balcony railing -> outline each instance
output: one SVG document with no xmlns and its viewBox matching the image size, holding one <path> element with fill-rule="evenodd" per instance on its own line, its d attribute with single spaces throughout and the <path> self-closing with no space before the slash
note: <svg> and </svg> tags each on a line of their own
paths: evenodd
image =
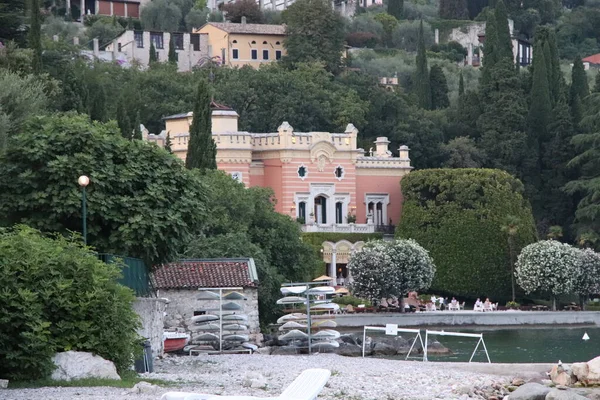
<svg viewBox="0 0 600 400">
<path fill-rule="evenodd" d="M 376 228 L 377 227 L 373 224 L 318 224 L 310 224 L 302 225 L 302 230 L 305 232 L 329 232 L 352 233 L 374 233 Z"/>
</svg>

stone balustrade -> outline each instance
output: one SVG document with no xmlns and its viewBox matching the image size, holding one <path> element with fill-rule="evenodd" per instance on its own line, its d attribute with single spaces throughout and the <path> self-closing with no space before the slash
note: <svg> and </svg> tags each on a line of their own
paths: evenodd
<svg viewBox="0 0 600 400">
<path fill-rule="evenodd" d="M 305 232 L 330 232 L 353 233 L 374 233 L 376 228 L 374 224 L 357 224 L 351 223 L 349 224 L 307 224 L 302 226 L 302 230 Z"/>
</svg>

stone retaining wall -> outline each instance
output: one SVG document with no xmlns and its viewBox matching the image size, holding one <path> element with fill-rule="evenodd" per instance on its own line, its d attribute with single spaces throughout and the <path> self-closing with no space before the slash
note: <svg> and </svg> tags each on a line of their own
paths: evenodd
<svg viewBox="0 0 600 400">
<path fill-rule="evenodd" d="M 152 348 L 152 353 L 154 358 L 162 356 L 164 348 L 163 336 L 165 312 L 167 305 L 167 300 L 162 298 L 137 298 L 133 305 L 134 310 L 140 317 L 142 325 L 138 332 L 141 336 L 150 340 Z"/>
<path fill-rule="evenodd" d="M 518 311 L 476 312 L 458 312 L 440 311 L 442 312 L 400 313 L 344 314 L 335 317 L 339 327 L 362 327 L 368 325 L 383 325 L 391 323 L 405 327 L 416 326 L 503 326 L 538 325 L 600 325 L 600 312 L 594 311 L 579 311 L 575 312 L 563 311 L 552 312 L 548 311 L 526 311 L 522 312 Z"/>
</svg>

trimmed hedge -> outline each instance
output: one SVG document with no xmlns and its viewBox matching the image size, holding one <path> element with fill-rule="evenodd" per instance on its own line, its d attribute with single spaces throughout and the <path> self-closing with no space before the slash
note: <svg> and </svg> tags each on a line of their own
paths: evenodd
<svg viewBox="0 0 600 400">
<path fill-rule="evenodd" d="M 414 239 L 430 252 L 437 267 L 437 271 L 431 290 L 466 297 L 488 297 L 500 301 L 509 299 L 511 290 L 510 259 L 507 234 L 501 229 L 510 214 L 521 221 L 515 241 L 515 255 L 528 244 L 536 241 L 536 232 L 530 204 L 523 196 L 523 186 L 520 181 L 504 171 L 489 169 L 432 169 L 413 172 L 402 179 L 402 190 L 404 199 L 402 220 L 396 231 L 396 237 Z"/>
</svg>

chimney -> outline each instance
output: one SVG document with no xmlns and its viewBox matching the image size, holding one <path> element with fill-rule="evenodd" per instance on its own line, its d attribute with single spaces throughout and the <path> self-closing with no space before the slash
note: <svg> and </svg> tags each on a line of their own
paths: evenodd
<svg viewBox="0 0 600 400">
<path fill-rule="evenodd" d="M 211 130 L 213 134 L 217 133 L 230 132 L 238 132 L 238 123 L 239 115 L 234 110 L 225 108 L 216 108 L 212 110 L 211 117 Z"/>
<path fill-rule="evenodd" d="M 99 40 L 98 38 L 94 38 L 93 41 L 93 53 L 95 58 L 99 58 Z"/>
<path fill-rule="evenodd" d="M 409 160 L 409 150 L 408 146 L 404 145 L 403 145 L 399 147 L 399 158 L 403 160 Z"/>
<path fill-rule="evenodd" d="M 377 139 L 374 143 L 376 144 L 376 151 L 375 156 L 380 157 L 390 157 L 390 155 L 388 152 L 388 144 L 390 143 L 387 138 L 388 137 L 377 137 Z"/>
<path fill-rule="evenodd" d="M 246 21 L 246 16 L 242 16 L 241 19 L 241 24 L 244 25 L 246 24 L 247 20 Z"/>
<path fill-rule="evenodd" d="M 58 42 L 59 40 L 59 36 L 57 35 L 53 35 L 53 37 L 52 37 L 54 42 Z"/>
<path fill-rule="evenodd" d="M 439 30 L 437 27 L 434 31 L 434 40 L 435 44 L 439 44 Z"/>
<path fill-rule="evenodd" d="M 74 37 L 73 40 L 73 44 L 76 46 L 80 45 L 79 44 L 79 39 L 78 37 Z"/>
</svg>

